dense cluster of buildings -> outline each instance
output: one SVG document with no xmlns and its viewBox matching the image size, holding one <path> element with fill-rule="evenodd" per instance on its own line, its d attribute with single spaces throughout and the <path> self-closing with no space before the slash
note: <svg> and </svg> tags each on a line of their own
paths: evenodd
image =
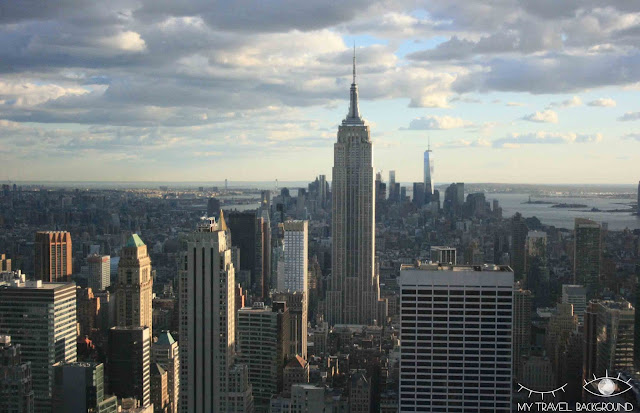
<svg viewBox="0 0 640 413">
<path fill-rule="evenodd" d="M 0 195 L 0 405 L 0 412 L 274 412 L 507 412 L 530 397 L 523 387 L 543 393 L 562 387 L 563 391 L 548 397 L 572 403 L 597 399 L 598 383 L 583 388 L 584 382 L 620 372 L 635 390 L 617 397 L 636 403 L 640 347 L 637 283 L 640 272 L 640 231 L 609 231 L 605 224 L 578 218 L 572 231 L 544 225 L 534 217 L 504 217 L 500 204 L 460 183 L 435 188 L 433 154 L 430 147 L 424 152 L 424 180 L 407 187 L 390 170 L 388 185 L 374 170 L 371 130 L 359 113 L 355 61 L 349 111 L 338 129 L 331 183 L 322 174 L 306 188 L 234 191 L 216 188 L 140 190 L 80 190 L 4 187 Z"/>
</svg>

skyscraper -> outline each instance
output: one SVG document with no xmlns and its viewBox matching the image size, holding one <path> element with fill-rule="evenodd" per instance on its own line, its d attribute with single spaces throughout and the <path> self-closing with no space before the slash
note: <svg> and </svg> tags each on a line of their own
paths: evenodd
<svg viewBox="0 0 640 413">
<path fill-rule="evenodd" d="M 582 325 L 584 321 L 584 316 L 586 309 L 587 305 L 586 298 L 586 291 L 583 285 L 572 285 L 562 284 L 562 303 L 572 304 L 574 313 L 577 315 L 579 324 Z"/>
<path fill-rule="evenodd" d="M 388 188 L 389 200 L 392 202 L 396 202 L 398 201 L 399 193 L 396 193 L 396 175 L 395 170 L 390 170 L 389 173 L 389 190 Z"/>
<path fill-rule="evenodd" d="M 282 391 L 283 387 L 283 375 L 284 363 L 288 359 L 289 345 L 289 314 L 285 303 L 275 301 L 272 309 L 259 302 L 250 307 L 246 307 L 238 310 L 238 345 L 241 362 L 247 365 L 249 381 L 252 385 L 255 408 L 259 412 L 268 412 L 271 396 Z"/>
<path fill-rule="evenodd" d="M 478 411 L 511 412 L 513 294 L 513 273 L 508 266 L 443 266 L 427 264 L 416 266 L 402 266 L 400 272 L 401 341 L 400 360 L 399 412 L 448 411 Z"/>
<path fill-rule="evenodd" d="M 243 288 L 250 290 L 257 298 L 263 298 L 268 286 L 268 281 L 265 277 L 269 268 L 265 268 L 266 254 L 265 248 L 270 246 L 265 243 L 266 239 L 265 232 L 264 220 L 262 216 L 256 216 L 256 212 L 238 212 L 234 211 L 226 214 L 226 219 L 230 233 L 230 242 L 240 250 L 240 268 L 234 269 L 237 271 L 241 270 L 248 271 L 251 275 L 250 285 L 243 284 Z"/>
<path fill-rule="evenodd" d="M 106 255 L 104 256 L 93 254 L 88 257 L 87 259 L 89 270 L 88 286 L 94 291 L 99 291 L 104 290 L 110 286 L 110 256 Z"/>
<path fill-rule="evenodd" d="M 637 203 L 637 215 L 640 216 L 640 182 L 639 180 L 638 186 Z"/>
<path fill-rule="evenodd" d="M 289 354 L 294 355 L 300 355 L 303 359 L 307 360 L 307 344 L 308 300 L 303 292 L 299 292 L 286 291 L 282 292 L 275 292 L 272 297 L 273 302 L 279 301 L 286 303 L 289 315 Z"/>
<path fill-rule="evenodd" d="M 36 233 L 35 242 L 35 278 L 44 282 L 66 282 L 71 281 L 72 269 L 72 245 L 70 232 L 62 231 L 42 231 Z"/>
<path fill-rule="evenodd" d="M 52 409 L 53 413 L 85 413 L 89 411 L 100 412 L 117 412 L 117 396 L 105 396 L 104 367 L 103 363 L 83 362 L 67 363 L 59 362 L 53 365 L 54 373 Z"/>
<path fill-rule="evenodd" d="M 179 348 L 178 344 L 173 337 L 168 331 L 163 331 L 158 336 L 157 341 L 152 344 L 152 362 L 160 365 L 168 373 L 168 387 L 169 401 L 171 405 L 170 411 L 174 413 L 178 412 L 178 403 L 180 391 L 180 377 Z"/>
<path fill-rule="evenodd" d="M 574 248 L 574 282 L 585 286 L 587 294 L 587 299 L 594 297 L 597 292 L 599 284 L 601 265 L 601 226 L 596 222 L 591 220 L 580 218 L 575 218 Z"/>
<path fill-rule="evenodd" d="M 0 272 L 11 272 L 11 259 L 6 258 L 6 254 L 0 254 Z"/>
<path fill-rule="evenodd" d="M 375 226 L 374 179 L 372 148 L 369 127 L 361 117 L 358 108 L 358 92 L 356 80 L 355 52 L 353 62 L 353 80 L 350 90 L 350 105 L 348 114 L 339 127 L 337 141 L 334 146 L 334 166 L 332 172 L 332 275 L 330 282 L 330 289 L 327 293 L 327 320 L 332 326 L 339 323 L 356 324 L 371 324 L 378 318 L 379 282 L 374 263 L 375 245 Z"/>
<path fill-rule="evenodd" d="M 119 398 L 134 398 L 139 401 L 141 408 L 151 405 L 150 386 L 150 332 L 149 327 L 129 326 L 127 327 L 114 327 L 109 330 L 107 363 L 110 392 L 114 393 Z"/>
<path fill-rule="evenodd" d="M 76 340 L 76 288 L 74 283 L 43 283 L 38 280 L 10 286 L 0 286 L 0 331 L 10 336 L 13 342 L 21 345 L 23 360 L 31 362 L 31 368 L 35 401 L 35 412 L 50 413 L 53 378 L 53 364 L 57 362 L 75 362 L 77 357 Z"/>
<path fill-rule="evenodd" d="M 21 345 L 11 344 L 11 337 L 6 335 L 0 335 L 0 411 L 7 412 L 34 413 L 34 394 L 32 384 L 31 362 L 23 361 L 21 351 Z"/>
<path fill-rule="evenodd" d="M 308 290 L 308 221 L 286 221 L 284 224 L 284 284 L 280 290 L 298 291 L 307 294 Z"/>
<path fill-rule="evenodd" d="M 117 325 L 122 327 L 131 326 L 137 327 L 142 326 L 148 327 L 152 337 L 152 292 L 153 280 L 151 272 L 151 261 L 147 252 L 147 247 L 137 234 L 132 234 L 122 249 L 120 260 L 118 266 L 118 283 L 116 287 Z"/>
<path fill-rule="evenodd" d="M 431 199 L 431 195 L 433 195 L 434 187 L 433 182 L 434 166 L 432 152 L 430 148 L 430 141 L 427 149 L 424 153 L 424 180 L 423 180 L 425 192 L 425 199 L 428 203 Z"/>
<path fill-rule="evenodd" d="M 242 397 L 246 392 L 242 389 L 233 388 L 233 383 L 240 385 L 245 382 L 241 377 L 231 378 L 230 373 L 235 359 L 235 274 L 231 254 L 231 239 L 224 215 L 221 211 L 219 221 L 206 219 L 199 224 L 196 232 L 189 235 L 186 249 L 181 261 L 179 275 L 180 323 L 180 362 L 181 374 L 180 411 L 187 413 L 225 412 L 232 411 L 232 403 L 244 403 L 237 397 Z M 239 374 L 246 370 L 239 369 Z"/>
<path fill-rule="evenodd" d="M 525 274 L 525 246 L 528 233 L 528 228 L 524 219 L 520 213 L 516 213 L 511 221 L 511 227 L 512 245 L 511 250 L 512 254 L 511 259 L 511 265 L 514 272 L 515 280 L 520 280 L 524 278 Z"/>
<path fill-rule="evenodd" d="M 633 371 L 634 333 L 634 307 L 626 301 L 591 300 L 585 314 L 585 332 L 584 336 L 585 344 L 585 352 L 583 372 L 583 379 L 589 382 L 594 374 L 598 377 L 602 377 L 608 372 L 611 377 L 622 371 Z"/>
<path fill-rule="evenodd" d="M 514 306 L 513 345 L 513 370 L 515 378 L 520 378 L 523 365 L 524 358 L 529 356 L 531 347 L 531 331 L 532 309 L 532 295 L 530 290 L 516 289 L 514 292 Z"/>
</svg>

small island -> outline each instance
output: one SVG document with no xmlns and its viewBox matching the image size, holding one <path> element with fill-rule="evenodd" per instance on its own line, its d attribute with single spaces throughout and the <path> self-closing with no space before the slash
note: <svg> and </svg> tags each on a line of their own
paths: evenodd
<svg viewBox="0 0 640 413">
<path fill-rule="evenodd" d="M 555 208 L 586 208 L 589 206 L 582 204 L 575 204 L 565 203 L 561 203 L 559 204 L 555 204 L 550 207 Z"/>
</svg>

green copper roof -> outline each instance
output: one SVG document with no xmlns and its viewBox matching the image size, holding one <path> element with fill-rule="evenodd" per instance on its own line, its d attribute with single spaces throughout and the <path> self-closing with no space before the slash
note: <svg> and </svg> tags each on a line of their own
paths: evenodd
<svg viewBox="0 0 640 413">
<path fill-rule="evenodd" d="M 159 334 L 158 339 L 156 343 L 157 344 L 165 346 L 171 345 L 171 344 L 175 343 L 175 341 L 171 334 L 167 331 L 164 331 Z"/>
<path fill-rule="evenodd" d="M 125 245 L 125 247 L 138 247 L 145 246 L 144 242 L 141 239 L 137 234 L 132 234 L 129 238 Z"/>
</svg>

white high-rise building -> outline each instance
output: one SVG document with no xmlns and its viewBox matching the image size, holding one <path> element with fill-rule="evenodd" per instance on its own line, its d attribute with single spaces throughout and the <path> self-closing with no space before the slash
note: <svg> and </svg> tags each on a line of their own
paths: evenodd
<svg viewBox="0 0 640 413">
<path fill-rule="evenodd" d="M 384 318 L 386 314 L 378 315 L 379 299 L 379 279 L 375 266 L 375 225 L 374 178 L 372 144 L 369 125 L 361 118 L 358 107 L 358 91 L 356 81 L 355 53 L 354 52 L 353 71 L 353 82 L 350 89 L 350 106 L 348 114 L 339 127 L 337 141 L 334 146 L 334 164 L 332 172 L 332 276 L 327 294 L 327 320 L 330 325 L 341 324 L 360 324 L 371 325 L 376 320 Z"/>
<path fill-rule="evenodd" d="M 425 197 L 430 200 L 431 195 L 433 195 L 434 187 L 433 182 L 434 166 L 432 152 L 430 148 L 430 142 L 428 148 L 424 153 L 424 175 Z"/>
<path fill-rule="evenodd" d="M 586 288 L 582 285 L 576 285 L 562 284 L 562 303 L 569 304 L 573 304 L 573 313 L 577 315 L 578 319 L 578 322 L 581 326 L 584 322 L 584 315 L 587 307 L 586 294 Z"/>
<path fill-rule="evenodd" d="M 96 254 L 92 254 L 87 257 L 89 273 L 88 282 L 88 286 L 95 292 L 104 290 L 110 286 L 110 256 L 107 255 L 103 256 Z"/>
<path fill-rule="evenodd" d="M 400 363 L 399 412 L 477 412 L 482 411 L 511 412 L 513 292 L 514 272 L 507 266 L 448 266 L 425 264 L 417 266 L 402 266 L 400 273 L 401 340 Z"/>
<path fill-rule="evenodd" d="M 40 281 L 28 281 L 0 286 L 0 332 L 10 336 L 13 344 L 20 344 L 22 351 L 22 361 L 31 362 L 32 383 L 35 399 L 35 412 L 51 412 L 51 402 L 54 374 L 53 365 L 58 362 L 75 362 L 77 358 L 76 337 L 76 287 L 74 283 L 44 283 Z"/>
<path fill-rule="evenodd" d="M 187 243 L 187 250 L 182 258 L 179 276 L 180 324 L 179 328 L 180 358 L 181 373 L 180 378 L 180 411 L 187 413 L 200 413 L 236 411 L 233 405 L 238 401 L 236 392 L 230 386 L 230 371 L 233 366 L 235 354 L 235 273 L 231 256 L 231 238 L 222 211 L 218 223 L 213 219 L 205 219 L 198 227 L 197 231 L 189 236 Z"/>
<path fill-rule="evenodd" d="M 302 292 L 308 294 L 308 276 L 307 272 L 308 266 L 308 221 L 286 221 L 284 224 L 284 285 L 277 287 L 281 291 L 285 290 Z"/>
</svg>

